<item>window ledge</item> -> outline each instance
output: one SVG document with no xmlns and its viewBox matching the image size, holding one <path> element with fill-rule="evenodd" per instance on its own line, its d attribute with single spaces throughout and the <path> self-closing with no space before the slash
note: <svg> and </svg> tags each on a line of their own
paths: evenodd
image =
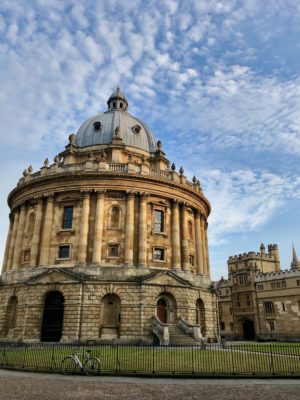
<svg viewBox="0 0 300 400">
<path fill-rule="evenodd" d="M 153 262 L 164 263 L 168 262 L 166 261 L 168 260 L 158 260 L 152 259 Z"/>
<path fill-rule="evenodd" d="M 69 257 L 67 258 L 56 258 L 55 261 L 62 261 L 71 260 L 71 258 Z"/>
<path fill-rule="evenodd" d="M 166 237 L 168 237 L 167 233 L 165 232 L 158 232 L 152 231 L 152 235 L 158 235 Z"/>
<path fill-rule="evenodd" d="M 57 230 L 57 234 L 64 233 L 75 233 L 75 228 L 65 228 L 67 229 L 62 228 Z"/>
</svg>

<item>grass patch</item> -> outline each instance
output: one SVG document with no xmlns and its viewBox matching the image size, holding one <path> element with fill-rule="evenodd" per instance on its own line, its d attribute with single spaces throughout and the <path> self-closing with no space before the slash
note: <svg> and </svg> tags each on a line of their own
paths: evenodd
<svg viewBox="0 0 300 400">
<path fill-rule="evenodd" d="M 300 375 L 300 345 L 282 346 L 278 347 L 266 345 L 260 346 L 231 345 L 224 349 L 214 346 L 209 347 L 204 350 L 199 347 L 175 347 L 119 346 L 104 346 L 78 347 L 78 351 L 83 353 L 87 349 L 91 350 L 91 354 L 100 358 L 101 362 L 101 368 L 102 372 L 119 373 L 171 374 L 179 374 L 238 375 L 242 374 L 267 375 Z M 72 347 L 51 346 L 40 346 L 8 347 L 0 349 L 0 366 L 22 369 L 60 371 L 61 362 L 63 358 L 72 353 Z M 288 353 L 283 352 L 288 349 Z"/>
</svg>

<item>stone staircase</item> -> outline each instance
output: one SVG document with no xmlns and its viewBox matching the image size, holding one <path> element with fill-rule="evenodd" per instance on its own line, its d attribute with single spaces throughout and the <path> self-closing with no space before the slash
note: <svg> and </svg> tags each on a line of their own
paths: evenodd
<svg viewBox="0 0 300 400">
<path fill-rule="evenodd" d="M 177 325 L 169 325 L 169 345 L 172 346 L 194 346 L 199 345 L 201 344 L 192 337 L 187 334 Z"/>
</svg>

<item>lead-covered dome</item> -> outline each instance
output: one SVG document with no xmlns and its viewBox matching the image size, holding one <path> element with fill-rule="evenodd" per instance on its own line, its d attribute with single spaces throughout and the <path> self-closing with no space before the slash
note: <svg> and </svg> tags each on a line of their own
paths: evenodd
<svg viewBox="0 0 300 400">
<path fill-rule="evenodd" d="M 119 136 L 123 139 L 123 143 L 128 146 L 136 147 L 149 152 L 156 152 L 156 140 L 150 128 L 143 122 L 127 112 L 128 103 L 124 94 L 120 90 L 118 86 L 117 89 L 108 99 L 108 111 L 103 113 L 98 114 L 90 118 L 82 124 L 77 133 L 76 138 L 76 144 L 80 147 L 85 147 L 95 145 L 111 144 L 114 136 L 116 128 L 119 128 Z"/>
</svg>

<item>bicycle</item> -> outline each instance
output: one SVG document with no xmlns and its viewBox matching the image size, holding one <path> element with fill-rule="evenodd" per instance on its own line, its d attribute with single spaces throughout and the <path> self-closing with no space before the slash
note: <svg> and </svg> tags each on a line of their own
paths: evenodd
<svg viewBox="0 0 300 400">
<path fill-rule="evenodd" d="M 77 352 L 74 349 L 72 354 L 64 358 L 61 363 L 61 372 L 66 375 L 70 375 L 74 373 L 77 367 L 79 367 L 81 372 L 85 373 L 88 376 L 95 376 L 100 374 L 100 369 L 101 363 L 99 359 L 96 357 L 90 355 L 91 350 L 87 350 L 83 353 Z M 79 356 L 84 355 L 84 361 L 81 363 Z"/>
</svg>

